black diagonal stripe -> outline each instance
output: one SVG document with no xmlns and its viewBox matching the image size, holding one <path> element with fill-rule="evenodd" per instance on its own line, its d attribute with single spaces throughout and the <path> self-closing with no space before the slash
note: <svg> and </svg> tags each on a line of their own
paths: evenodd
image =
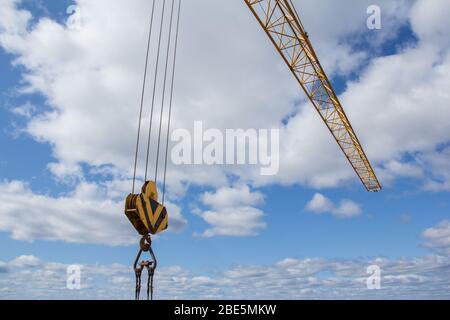
<svg viewBox="0 0 450 320">
<path fill-rule="evenodd" d="M 156 201 L 150 198 L 149 201 L 150 199 L 150 205 L 152 212 L 152 216 L 154 216 L 159 205 L 160 204 Z"/>
<path fill-rule="evenodd" d="M 146 194 L 146 190 L 149 183 L 150 182 L 146 182 L 143 186 L 141 190 L 142 194 Z"/>
<path fill-rule="evenodd" d="M 151 225 L 150 221 L 146 205 L 146 203 L 142 194 L 141 193 L 140 197 L 142 205 L 144 211 L 144 215 L 149 229 L 150 233 L 154 233 L 156 231 L 153 228 L 152 223 Z"/>
<path fill-rule="evenodd" d="M 159 228 L 161 224 L 167 215 L 167 211 L 165 207 L 164 206 L 159 217 L 158 218 L 158 219 L 155 225 L 155 230 L 156 232 Z"/>
</svg>

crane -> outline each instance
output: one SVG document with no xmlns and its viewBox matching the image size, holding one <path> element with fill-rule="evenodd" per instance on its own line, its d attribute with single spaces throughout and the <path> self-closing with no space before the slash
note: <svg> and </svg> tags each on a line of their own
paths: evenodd
<svg viewBox="0 0 450 320">
<path fill-rule="evenodd" d="M 379 192 L 382 187 L 357 137 L 327 76 L 318 59 L 307 33 L 291 0 L 244 0 L 247 5 L 261 26 L 264 30 L 319 114 L 348 160 L 361 181 L 369 192 Z"/>
<path fill-rule="evenodd" d="M 141 130 L 144 123 L 143 115 L 149 57 L 154 26 L 154 20 L 156 0 L 152 0 L 151 13 L 148 35 L 142 91 L 140 104 L 138 130 L 136 145 L 132 190 L 125 200 L 125 215 L 141 237 L 138 253 L 134 261 L 133 267 L 136 281 L 135 296 L 136 301 L 140 299 L 142 272 L 147 269 L 147 300 L 153 299 L 153 280 L 157 265 L 157 260 L 152 247 L 152 236 L 167 230 L 169 223 L 169 217 L 165 202 L 165 195 L 169 142 L 174 86 L 181 6 L 182 0 L 172 0 L 170 5 L 166 6 L 166 0 L 162 0 L 160 21 L 158 34 L 157 57 L 154 70 L 152 100 L 151 105 L 150 120 L 148 124 L 148 136 L 146 146 L 146 154 L 144 183 L 139 194 L 135 193 L 136 188 L 137 170 L 141 136 Z M 156 131 L 154 127 L 155 98 L 157 91 L 157 85 L 160 59 L 164 59 L 163 79 L 159 121 L 156 122 Z M 155 168 L 153 180 L 149 180 L 151 138 L 155 131 L 157 135 L 157 151 L 155 155 Z M 161 52 L 166 10 L 170 10 L 167 34 L 167 44 L 165 54 L 161 58 Z M 158 197 L 157 187 L 158 183 L 159 166 L 161 161 L 163 162 L 163 174 L 162 181 L 163 189 L 161 201 Z M 166 122 L 167 130 L 163 134 L 164 120 L 164 113 L 168 114 Z M 150 260 L 140 260 L 144 253 L 150 254 Z M 166 95 L 169 95 L 168 111 L 166 107 Z"/>
<path fill-rule="evenodd" d="M 139 194 L 135 194 L 136 174 L 140 141 L 149 54 L 156 0 L 153 0 L 148 40 L 139 118 L 138 132 L 134 165 L 134 171 L 132 192 L 127 196 L 125 203 L 125 215 L 139 234 L 141 235 L 140 248 L 133 266 L 136 278 L 136 287 L 135 296 L 138 301 L 140 297 L 142 272 L 146 269 L 148 274 L 147 287 L 147 299 L 153 299 L 153 278 L 157 265 L 156 257 L 152 249 L 152 242 L 151 235 L 155 235 L 167 230 L 169 222 L 168 212 L 164 204 L 167 166 L 167 162 L 175 71 L 181 4 L 181 0 L 172 0 L 171 5 L 167 47 L 162 92 L 161 110 L 158 131 L 155 176 L 153 181 L 147 179 L 148 175 L 150 150 L 157 79 L 164 19 L 166 4 L 166 0 L 162 2 L 161 24 L 159 28 L 158 47 L 153 85 L 153 90 L 147 146 L 144 183 Z M 320 63 L 291 0 L 244 0 L 297 80 L 325 123 L 358 176 L 368 191 L 377 192 L 381 190 L 381 186 L 377 178 L 326 74 Z M 171 84 L 169 94 L 169 105 L 166 136 L 165 151 L 162 133 L 166 88 L 168 80 Z M 164 161 L 163 190 L 161 204 L 158 198 L 158 167 L 161 150 L 165 154 Z M 147 253 L 151 256 L 151 260 L 140 261 L 142 253 Z M 172 75 L 170 80 L 168 66 L 172 61 Z M 175 42 L 171 43 L 171 37 L 173 28 L 175 32 Z M 174 19 L 175 2 L 177 2 L 177 15 Z M 171 46 L 173 46 L 173 57 L 170 57 Z"/>
</svg>

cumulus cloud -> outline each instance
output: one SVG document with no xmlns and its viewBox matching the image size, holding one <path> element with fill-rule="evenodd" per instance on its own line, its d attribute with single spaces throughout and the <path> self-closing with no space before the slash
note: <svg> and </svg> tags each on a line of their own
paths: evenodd
<svg viewBox="0 0 450 320">
<path fill-rule="evenodd" d="M 102 198 L 103 193 L 96 185 L 88 184 L 80 184 L 73 194 L 55 198 L 43 195 L 34 194 L 23 182 L 13 182 L 0 184 L 0 198 L 3 203 L 2 210 L 2 218 L 0 222 L 0 230 L 10 232 L 13 239 L 18 240 L 32 241 L 38 239 L 73 242 L 109 244 L 113 245 L 134 243 L 135 238 L 122 214 L 122 204 Z"/>
<path fill-rule="evenodd" d="M 437 225 L 428 229 L 423 232 L 423 236 L 425 240 L 424 245 L 425 247 L 433 249 L 442 254 L 450 255 L 450 220 L 444 220 Z"/>
<path fill-rule="evenodd" d="M 263 203 L 264 199 L 264 195 L 259 192 L 254 192 L 247 186 L 240 186 L 242 187 L 228 188 L 219 188 L 215 193 L 209 192 L 204 193 L 201 197 L 201 202 L 205 205 L 211 206 L 216 209 L 232 206 L 250 205 L 257 205 Z"/>
<path fill-rule="evenodd" d="M 16 258 L 8 263 L 8 266 L 16 268 L 30 268 L 37 267 L 41 265 L 41 261 L 36 257 L 31 255 L 24 255 Z"/>
<path fill-rule="evenodd" d="M 64 24 L 49 18 L 33 19 L 30 12 L 19 8 L 20 2 L 2 0 L 0 4 L 0 46 L 14 57 L 14 66 L 20 66 L 23 86 L 19 93 L 38 93 L 45 98 L 47 107 L 37 106 L 29 116 L 25 130 L 37 141 L 48 143 L 57 162 L 48 166 L 54 175 L 63 181 L 66 176 L 79 179 L 79 166 L 83 164 L 91 168 L 111 167 L 119 181 L 128 180 L 131 171 L 146 35 L 150 7 L 148 1 L 140 0 L 123 7 L 122 1 L 100 0 L 77 0 L 82 12 L 81 28 L 71 31 Z M 190 128 L 195 120 L 202 119 L 209 128 L 281 128 L 280 173 L 273 177 L 262 177 L 252 168 L 200 166 L 169 167 L 168 184 L 173 198 L 182 196 L 189 186 L 196 185 L 219 188 L 230 183 L 230 177 L 237 176 L 252 186 L 272 184 L 290 185 L 299 184 L 317 188 L 343 185 L 357 179 L 313 108 L 304 102 L 305 97 L 259 27 L 243 4 L 237 1 L 215 2 L 204 0 L 191 0 L 183 14 L 174 111 L 173 128 Z M 366 47 L 353 46 L 353 40 L 368 37 L 365 11 L 370 1 L 353 1 L 345 7 L 335 1 L 308 1 L 302 2 L 300 13 L 323 64 L 330 76 L 357 74 L 341 96 L 342 103 L 369 157 L 380 172 L 392 179 L 409 176 L 420 179 L 424 165 L 419 161 L 405 166 L 403 156 L 421 154 L 425 157 L 435 153 L 442 155 L 437 147 L 450 140 L 448 103 L 450 80 L 450 61 L 447 14 L 449 6 L 445 0 L 381 1 L 384 27 Z M 236 232 L 235 223 L 223 229 L 225 212 L 214 208 L 203 216 L 213 226 L 211 234 L 254 234 L 265 226 L 261 222 L 263 212 L 249 204 L 232 209 L 253 228 Z M 395 54 L 385 57 L 374 57 L 374 52 L 401 27 L 409 24 L 417 38 L 417 42 L 407 44 Z M 357 216 L 358 206 L 349 201 L 334 208 L 336 216 Z M 435 170 L 435 176 L 429 189 L 448 190 L 443 170 Z M 48 228 L 31 232 L 37 237 L 63 239 Z M 2 227 L 17 237 L 23 232 L 6 220 Z M 72 211 L 89 212 L 83 201 L 74 201 Z M 59 222 L 69 225 L 84 215 L 68 216 L 65 221 L 57 214 Z M 29 197 L 39 200 L 43 197 L 27 189 Z M 105 206 L 117 207 L 118 203 L 110 201 Z M 114 223 L 113 230 L 121 230 L 121 225 Z M 148 111 L 144 116 L 145 124 L 149 119 Z M 332 27 L 323 21 L 333 21 Z M 140 164 L 145 156 L 141 151 Z M 316 19 L 318 11 L 322 19 Z"/>
<path fill-rule="evenodd" d="M 254 192 L 247 186 L 237 186 L 239 187 L 222 188 L 218 189 L 215 193 L 207 192 L 200 197 L 203 204 L 212 208 L 211 210 L 203 211 L 199 210 L 198 215 L 204 219 L 211 227 L 202 233 L 202 237 L 225 236 L 232 236 L 236 237 L 251 236 L 255 236 L 266 227 L 266 223 L 263 222 L 264 212 L 254 206 L 262 204 L 264 200 L 264 196 L 259 192 Z"/>
<path fill-rule="evenodd" d="M 155 276 L 155 298 L 161 299 L 338 299 L 449 299 L 449 261 L 448 257 L 432 255 L 415 259 L 392 259 L 380 258 L 361 260 L 341 260 L 310 258 L 300 259 L 287 258 L 270 265 L 239 265 L 214 274 L 214 276 L 197 274 L 178 266 L 167 267 L 158 269 Z M 131 268 L 120 264 L 104 265 L 81 265 L 81 291 L 66 290 L 66 264 L 41 261 L 39 265 L 32 265 L 17 269 L 12 267 L 16 261 L 30 258 L 20 257 L 12 261 L 3 263 L 9 271 L 0 275 L 0 299 L 133 299 L 134 289 L 134 274 Z M 368 274 L 366 269 L 372 265 L 377 265 L 382 269 L 381 290 L 368 290 L 366 286 Z"/>
<path fill-rule="evenodd" d="M 320 193 L 316 193 L 307 205 L 307 209 L 312 212 L 319 213 L 329 212 L 330 211 L 334 209 L 334 205 L 331 200 L 330 200 L 321 194 Z"/>
<path fill-rule="evenodd" d="M 421 180 L 427 184 L 427 163 L 420 160 L 429 156 L 441 158 L 441 162 L 433 172 L 433 181 L 428 184 L 428 189 L 447 190 L 449 180 L 447 176 L 448 159 L 445 152 L 441 150 L 441 144 L 447 143 L 450 139 L 449 127 L 446 120 L 450 115 L 447 106 L 450 99 L 447 88 L 450 84 L 449 71 L 450 65 L 449 42 L 443 38 L 449 28 L 448 21 L 442 18 L 449 9 L 449 5 L 444 1 L 412 1 L 410 10 L 406 10 L 407 17 L 417 38 L 417 42 L 408 43 L 394 55 L 372 58 L 356 80 L 348 82 L 347 90 L 341 95 L 341 101 L 350 119 L 364 146 L 369 158 L 375 165 L 383 184 L 389 185 L 392 180 L 407 177 Z M 352 174 L 344 160 L 334 155 L 334 145 L 328 140 L 327 132 L 322 132 L 320 127 L 314 124 L 314 112 L 307 109 L 291 119 L 281 134 L 283 140 L 280 175 L 271 180 L 287 183 L 301 182 L 316 187 L 343 185 Z M 314 154 L 318 145 L 325 154 L 316 156 L 319 161 L 310 160 L 308 155 Z M 315 141 L 309 141 L 306 131 L 311 132 Z M 308 168 L 307 172 L 302 172 L 295 167 Z M 429 15 L 425 16 L 421 13 L 428 11 Z M 426 23 L 430 19 L 433 23 Z"/>
<path fill-rule="evenodd" d="M 411 26 L 418 39 L 417 43 L 408 45 L 396 55 L 381 57 L 372 60 L 370 65 L 357 81 L 351 82 L 342 97 L 343 104 L 349 107 L 348 112 L 357 132 L 361 132 L 370 158 L 374 161 L 381 161 L 386 169 L 396 176 L 410 175 L 420 177 L 422 171 L 426 171 L 427 165 L 419 161 L 412 160 L 416 167 L 392 165 L 390 161 L 402 159 L 402 155 L 409 154 L 413 159 L 419 154 L 429 155 L 440 152 L 441 144 L 449 141 L 450 133 L 446 118 L 450 116 L 450 110 L 447 106 L 450 98 L 447 88 L 450 84 L 449 70 L 450 66 L 450 47 L 448 38 L 443 35 L 450 26 L 448 20 L 441 18 L 449 12 L 450 6 L 446 1 L 429 1 L 419 0 L 414 3 L 408 16 Z M 435 173 L 437 177 L 445 178 L 445 171 Z M 370 125 L 365 126 L 362 120 L 357 119 L 370 119 Z"/>
<path fill-rule="evenodd" d="M 315 187 L 334 186 L 351 178 L 356 180 L 336 145 L 310 105 L 295 105 L 305 97 L 257 24 L 241 2 L 214 3 L 203 0 L 193 0 L 184 10 L 174 114 L 174 128 L 190 128 L 195 120 L 202 119 L 206 125 L 217 128 L 282 128 L 282 159 L 280 175 L 270 178 L 260 177 L 256 170 L 241 170 L 237 168 L 202 167 L 170 167 L 169 186 L 173 190 L 181 190 L 180 183 L 192 183 L 216 187 L 226 184 L 230 171 L 256 184 L 276 183 L 289 184 L 300 183 Z M 18 10 L 12 2 L 3 4 L 4 17 L 15 17 L 2 20 L 1 47 L 16 56 L 15 63 L 24 67 L 23 79 L 29 91 L 43 94 L 52 109 L 31 118 L 26 129 L 35 139 L 51 143 L 55 155 L 62 166 L 69 168 L 79 163 L 97 166 L 112 164 L 124 174 L 129 175 L 136 122 L 132 114 L 136 115 L 142 74 L 142 53 L 145 48 L 146 28 L 150 6 L 146 1 L 136 1 L 124 8 L 120 2 L 77 0 L 83 16 L 80 30 L 71 30 L 51 19 L 41 19 L 30 29 L 31 15 L 23 10 Z M 300 12 L 323 63 L 331 75 L 347 75 L 365 64 L 372 48 L 355 50 L 350 39 L 367 35 L 365 12 L 371 1 L 353 1 L 345 8 L 334 1 L 310 1 L 302 2 Z M 410 5 L 407 1 L 381 1 L 386 32 L 378 32 L 382 40 L 407 22 Z M 371 130 L 361 132 L 363 140 L 379 131 L 371 125 Z M 361 127 L 367 126 L 367 118 L 354 117 Z M 285 127 L 281 121 L 291 114 L 296 114 Z M 333 27 L 324 26 L 323 21 L 333 21 Z M 312 19 L 317 12 L 321 13 L 322 19 Z M 352 109 L 359 104 L 345 106 Z M 218 42 L 216 34 L 222 34 Z"/>
<path fill-rule="evenodd" d="M 427 175 L 427 179 L 424 186 L 424 189 L 438 192 L 441 191 L 450 191 L 450 147 L 446 147 L 441 150 L 424 154 L 419 154 L 417 157 L 418 161 L 422 166 L 426 168 Z"/>
<path fill-rule="evenodd" d="M 337 206 L 329 199 L 320 193 L 316 193 L 306 206 L 306 209 L 311 212 L 317 214 L 321 214 L 328 213 L 333 215 L 339 218 L 353 218 L 361 215 L 362 211 L 360 205 L 350 200 L 342 200 L 338 206 Z"/>
<path fill-rule="evenodd" d="M 32 241 L 38 239 L 57 241 L 63 241 L 75 243 L 88 243 L 112 245 L 127 245 L 136 243 L 137 236 L 123 213 L 123 203 L 110 200 L 106 195 L 106 189 L 96 184 L 82 183 L 78 185 L 74 192 L 56 197 L 34 194 L 24 182 L 15 181 L 0 183 L 0 200 L 3 204 L 1 210 L 0 231 L 9 232 L 14 240 Z M 168 208 L 171 215 L 171 223 L 170 230 L 179 231 L 186 225 L 186 221 L 181 214 L 180 208 L 173 204 L 169 203 Z"/>
<path fill-rule="evenodd" d="M 26 103 L 22 105 L 14 108 L 13 107 L 12 112 L 15 114 L 26 118 L 29 119 L 32 117 L 36 110 L 36 106 L 29 102 Z"/>
</svg>

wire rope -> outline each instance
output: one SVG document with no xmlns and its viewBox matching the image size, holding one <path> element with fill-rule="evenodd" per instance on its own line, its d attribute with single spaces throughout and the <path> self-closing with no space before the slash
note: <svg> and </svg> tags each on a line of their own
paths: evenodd
<svg viewBox="0 0 450 320">
<path fill-rule="evenodd" d="M 162 39 L 162 35 L 164 20 L 165 6 L 166 0 L 163 1 L 160 29 L 158 44 L 156 64 L 154 76 L 154 82 L 152 98 L 152 102 L 150 118 L 148 138 L 147 147 L 146 165 L 145 170 L 145 181 L 147 181 L 148 174 L 150 147 L 152 131 L 152 127 L 154 110 L 156 91 L 157 79 L 158 75 L 159 63 L 161 45 Z"/>
<path fill-rule="evenodd" d="M 178 12 L 177 17 L 176 34 L 174 51 L 173 62 L 171 85 L 168 121 L 166 143 L 165 158 L 164 167 L 163 190 L 162 202 L 163 206 L 165 202 L 166 189 L 167 169 L 168 161 L 169 139 L 170 133 L 173 102 L 174 85 L 176 66 L 179 35 L 180 18 L 181 14 L 181 8 L 182 0 L 179 0 Z"/>
<path fill-rule="evenodd" d="M 135 189 L 136 178 L 137 170 L 137 166 L 139 150 L 142 121 L 143 108 L 145 95 L 146 83 L 148 66 L 149 54 L 150 50 L 151 38 L 153 26 L 154 12 L 155 4 L 155 0 L 153 0 L 149 30 L 148 36 L 148 40 L 146 53 L 145 66 L 143 83 L 141 100 L 140 105 L 139 122 L 138 127 L 138 131 L 136 147 L 134 165 L 132 192 L 134 195 Z"/>
<path fill-rule="evenodd" d="M 163 122 L 164 110 L 165 98 L 167 79 L 168 71 L 169 59 L 171 44 L 171 39 L 173 19 L 174 8 L 175 0 L 172 0 L 171 12 L 170 17 L 169 28 L 168 41 L 166 55 L 164 76 L 162 94 L 160 113 L 159 128 L 157 147 L 156 161 L 155 170 L 155 183 L 159 182 L 158 181 L 158 173 L 160 153 L 161 143 L 161 138 Z"/>
</svg>

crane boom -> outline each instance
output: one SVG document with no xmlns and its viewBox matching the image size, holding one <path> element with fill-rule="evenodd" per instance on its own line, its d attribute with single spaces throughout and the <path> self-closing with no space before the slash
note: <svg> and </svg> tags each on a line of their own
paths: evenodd
<svg viewBox="0 0 450 320">
<path fill-rule="evenodd" d="M 327 126 L 367 190 L 371 192 L 377 192 L 381 190 L 381 186 L 367 157 L 350 123 L 326 74 L 319 61 L 307 34 L 291 0 L 244 0 L 286 63 Z"/>
</svg>

